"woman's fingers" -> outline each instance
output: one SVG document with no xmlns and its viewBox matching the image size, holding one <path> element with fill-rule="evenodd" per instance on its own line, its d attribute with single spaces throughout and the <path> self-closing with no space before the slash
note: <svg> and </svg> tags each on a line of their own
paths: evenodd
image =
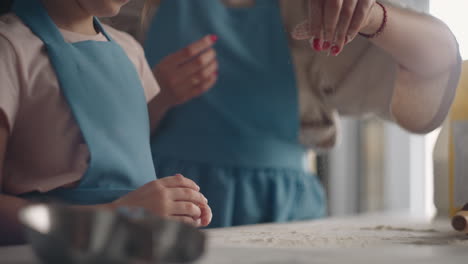
<svg viewBox="0 0 468 264">
<path fill-rule="evenodd" d="M 317 51 L 321 51 L 323 43 L 323 8 L 324 0 L 309 0 L 309 19 L 310 35 L 312 36 L 311 41 L 311 47 Z"/>
<path fill-rule="evenodd" d="M 340 18 L 341 11 L 343 4 L 343 0 L 325 0 L 323 8 L 323 37 L 324 39 L 323 50 L 329 50 L 334 40 L 337 25 Z"/>
<path fill-rule="evenodd" d="M 213 76 L 208 79 L 204 80 L 199 84 L 193 88 L 192 88 L 190 92 L 189 91 L 184 99 L 184 101 L 188 101 L 189 100 L 197 97 L 201 95 L 210 89 L 214 86 L 217 80 L 217 76 Z"/>
<path fill-rule="evenodd" d="M 330 51 L 332 55 L 337 55 L 342 49 L 345 44 L 348 33 L 348 29 L 353 18 L 357 6 L 358 0 L 347 0 L 342 6 L 338 24 L 337 24 L 333 40 L 332 46 Z"/>
<path fill-rule="evenodd" d="M 214 86 L 217 80 L 217 76 L 216 74 L 206 79 L 205 80 L 204 82 L 195 87 L 194 92 L 195 95 L 204 93 Z"/>
<path fill-rule="evenodd" d="M 309 0 L 309 21 L 301 23 L 295 28 L 293 36 L 297 39 L 304 39 L 307 35 L 303 28 L 306 26 L 310 27 L 311 45 L 316 51 L 327 51 L 336 56 L 343 50 L 344 46 L 353 40 L 367 22 L 369 16 L 376 1 L 374 0 Z"/>
<path fill-rule="evenodd" d="M 205 91 L 214 85 L 206 85 L 212 82 L 213 77 L 208 75 L 214 74 L 217 70 L 216 52 L 213 47 L 218 38 L 216 35 L 208 35 L 178 51 L 167 56 L 153 68 L 153 72 L 161 88 L 160 96 L 164 96 L 168 104 L 171 106 L 179 105 L 188 101 L 198 94 L 199 96 L 200 86 Z M 201 76 L 193 76 L 197 74 Z M 163 182 L 168 182 L 168 179 Z"/>
<path fill-rule="evenodd" d="M 209 66 L 215 62 L 217 62 L 216 55 L 216 53 L 214 49 L 210 48 L 210 49 L 200 54 L 196 57 L 185 63 L 178 68 L 176 73 L 179 77 L 180 82 L 184 82 L 187 78 L 191 78 L 193 74 L 203 71 L 203 69 Z"/>
<path fill-rule="evenodd" d="M 310 27 L 310 21 L 308 20 L 306 20 L 301 23 L 297 25 L 296 26 L 293 31 L 291 35 L 293 39 L 298 40 L 302 40 L 309 39 L 311 38 Z"/>
<path fill-rule="evenodd" d="M 216 51 L 212 48 L 207 49 L 209 50 L 205 50 L 193 57 L 189 60 L 184 60 L 184 63 L 180 63 L 175 67 L 171 67 L 166 63 L 164 71 L 167 78 L 166 78 L 172 88 L 173 87 L 178 86 L 182 82 L 186 80 L 189 76 L 199 71 L 211 63 L 216 60 Z"/>
<path fill-rule="evenodd" d="M 199 95 L 199 91 L 205 91 L 212 87 L 215 84 L 205 85 L 209 82 L 212 82 L 213 78 L 217 79 L 218 63 L 214 49 L 210 49 L 204 52 L 190 61 L 169 72 L 158 72 L 161 78 L 159 80 L 164 93 L 169 94 L 174 105 L 181 104 Z M 200 89 L 201 86 L 204 89 Z"/>
<path fill-rule="evenodd" d="M 181 101 L 187 100 L 193 98 L 202 94 L 208 90 L 213 87 L 217 80 L 218 68 L 218 62 L 215 60 L 208 65 L 204 68 L 193 74 L 185 80 L 179 84 L 179 88 L 180 87 L 186 90 L 186 91 Z"/>
<path fill-rule="evenodd" d="M 194 57 L 198 55 L 204 51 L 210 48 L 215 44 L 217 40 L 217 36 L 213 35 L 208 35 L 199 40 L 176 52 L 167 56 L 163 61 L 167 62 L 167 66 L 171 68 L 175 68 L 180 65 L 188 61 Z"/>
<path fill-rule="evenodd" d="M 194 73 L 190 76 L 182 83 L 181 82 L 181 86 L 190 87 L 188 86 L 195 88 L 206 82 L 211 78 L 217 75 L 218 67 L 218 62 L 215 60 L 203 68 Z"/>
</svg>

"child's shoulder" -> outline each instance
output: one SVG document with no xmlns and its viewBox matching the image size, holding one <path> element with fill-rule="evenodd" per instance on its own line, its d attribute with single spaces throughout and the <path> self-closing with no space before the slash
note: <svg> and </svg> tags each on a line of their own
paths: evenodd
<svg viewBox="0 0 468 264">
<path fill-rule="evenodd" d="M 145 58 L 142 46 L 141 45 L 133 36 L 123 31 L 114 28 L 108 25 L 104 24 L 103 26 L 106 32 L 122 47 L 130 58 L 131 59 L 136 61 L 133 62 L 138 63 L 139 60 L 144 60 Z"/>
<path fill-rule="evenodd" d="M 135 47 L 136 46 L 140 46 L 139 42 L 131 35 L 128 33 L 117 29 L 111 26 L 104 24 L 103 26 L 107 33 L 118 43 L 122 46 L 126 47 L 127 46 L 131 46 Z"/>
<path fill-rule="evenodd" d="M 28 43 L 32 40 L 36 38 L 29 28 L 23 23 L 19 17 L 12 13 L 9 13 L 4 15 L 0 16 L 0 35 L 9 40 L 15 46 L 21 43 Z"/>
</svg>

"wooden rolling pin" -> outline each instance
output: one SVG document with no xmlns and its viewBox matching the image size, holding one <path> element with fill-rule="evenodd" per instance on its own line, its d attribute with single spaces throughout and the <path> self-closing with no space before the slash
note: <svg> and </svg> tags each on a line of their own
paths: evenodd
<svg viewBox="0 0 468 264">
<path fill-rule="evenodd" d="M 466 233 L 468 234 L 468 204 L 466 204 L 460 212 L 458 212 L 452 220 L 452 225 L 455 230 Z"/>
</svg>

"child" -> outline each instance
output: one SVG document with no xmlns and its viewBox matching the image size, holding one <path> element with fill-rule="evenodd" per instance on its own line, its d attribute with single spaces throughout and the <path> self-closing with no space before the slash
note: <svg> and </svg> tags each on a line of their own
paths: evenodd
<svg viewBox="0 0 468 264">
<path fill-rule="evenodd" d="M 23 241 L 16 216 L 19 210 L 36 199 L 58 200 L 78 206 L 110 208 L 114 209 L 121 206 L 142 207 L 156 214 L 200 226 L 207 226 L 211 220 L 211 212 L 206 200 L 195 183 L 180 175 L 157 180 L 150 151 L 150 119 L 146 102 L 152 101 L 159 89 L 147 64 L 142 49 L 136 41 L 126 34 L 101 24 L 95 16 L 115 16 L 127 0 L 13 0 L 10 13 L 0 16 L 0 244 L 18 243 Z"/>
</svg>

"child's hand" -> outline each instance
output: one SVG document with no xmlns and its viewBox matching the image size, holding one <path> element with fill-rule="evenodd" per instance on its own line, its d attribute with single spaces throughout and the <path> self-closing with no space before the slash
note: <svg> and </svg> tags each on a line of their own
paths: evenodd
<svg viewBox="0 0 468 264">
<path fill-rule="evenodd" d="M 166 102 L 171 106 L 182 104 L 200 95 L 213 87 L 217 79 L 218 63 L 216 57 L 216 53 L 212 46 L 216 43 L 217 37 L 213 35 L 209 35 L 177 52 L 169 55 L 153 68 L 153 72 L 161 88 L 161 92 L 158 96 L 164 97 Z"/>
<path fill-rule="evenodd" d="M 114 208 L 123 207 L 140 207 L 145 209 L 160 216 L 184 222 L 198 227 L 202 226 L 206 226 L 210 223 L 212 215 L 206 199 L 199 191 L 201 189 L 192 181 L 179 174 L 174 176 L 160 179 L 149 183 L 115 201 L 110 206 Z"/>
</svg>

